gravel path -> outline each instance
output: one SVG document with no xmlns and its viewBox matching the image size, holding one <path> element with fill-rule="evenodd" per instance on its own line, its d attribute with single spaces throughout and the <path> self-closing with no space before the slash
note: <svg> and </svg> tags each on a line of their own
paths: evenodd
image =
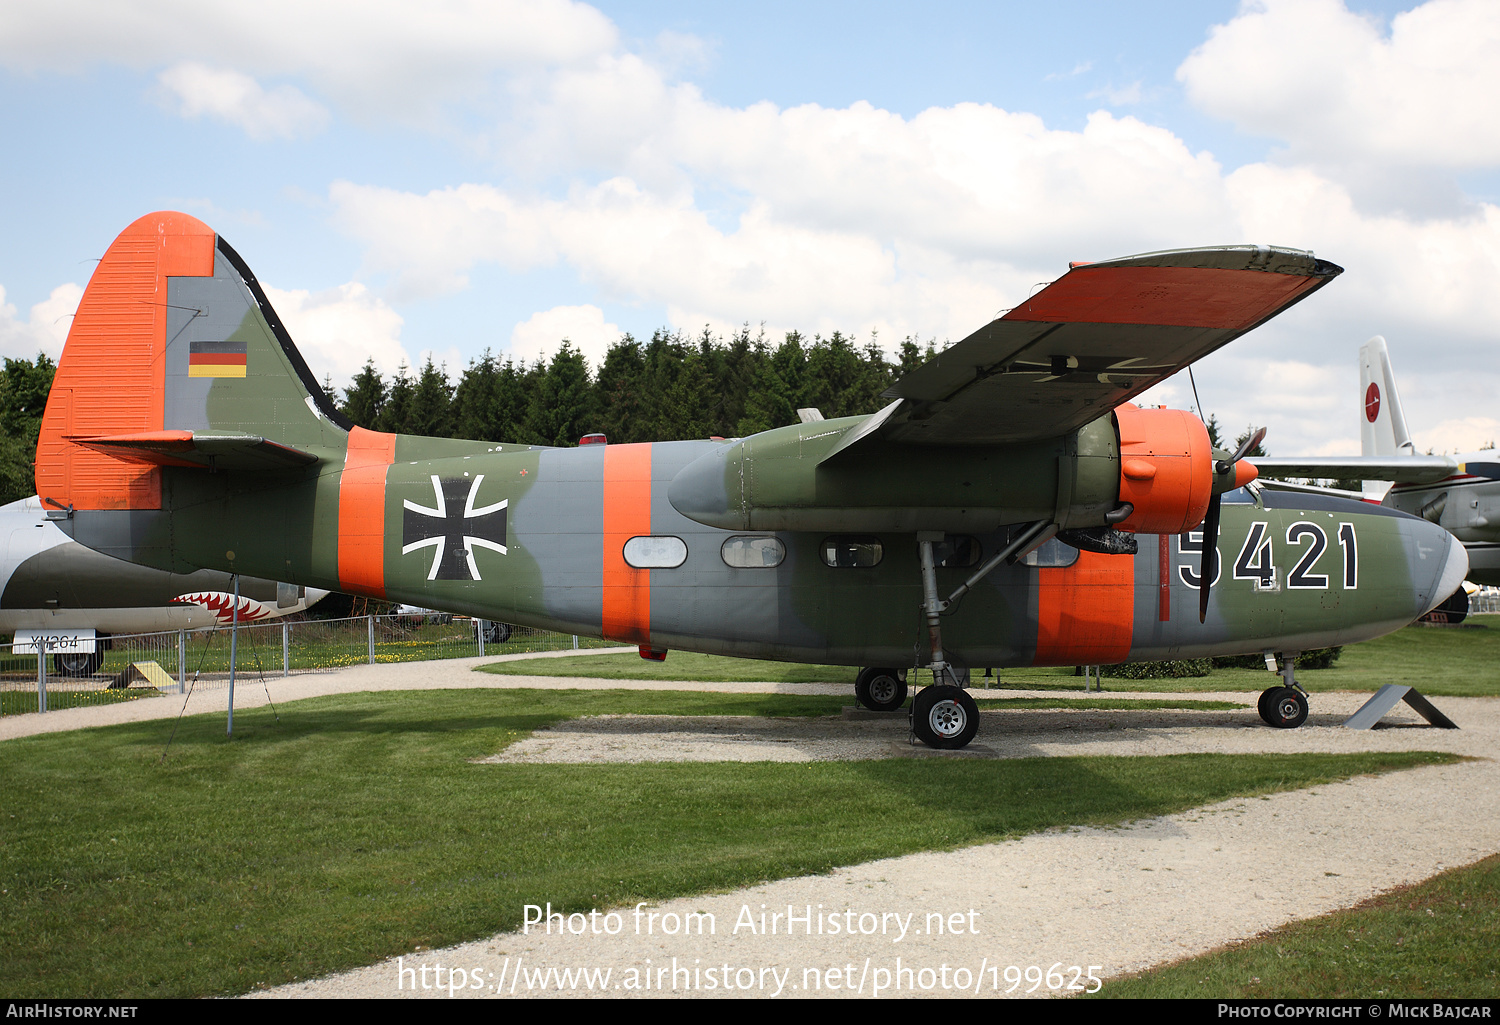
<svg viewBox="0 0 1500 1025">
<path fill-rule="evenodd" d="M 589 995 L 590 989 L 535 972 L 587 969 L 612 973 L 595 995 L 957 995 L 1001 995 L 1018 978 L 1017 996 L 1032 988 L 1026 968 L 1048 993 L 1047 969 L 1059 966 L 1052 982 L 1085 984 L 1090 966 L 1100 979 L 1196 954 L 1298 919 L 1314 916 L 1500 851 L 1500 699 L 1436 699 L 1461 731 L 1432 730 L 1401 705 L 1379 730 L 1355 732 L 1338 725 L 1368 696 L 1316 693 L 1307 726 L 1282 732 L 1260 726 L 1254 710 L 984 711 L 976 757 L 1421 749 L 1452 751 L 1478 759 L 1213 806 L 1115 829 L 1061 830 L 950 853 L 910 855 L 713 896 L 691 898 L 569 921 L 436 951 L 426 950 L 334 977 L 278 988 L 266 996 L 389 996 L 508 995 Z M 494 761 L 790 760 L 911 756 L 903 720 L 871 721 L 609 716 L 562 723 L 500 753 Z M 356 668 L 272 683 L 277 702 L 318 693 L 433 687 L 620 687 L 620 682 L 469 674 L 464 669 L 490 659 Z M 178 714 L 181 697 L 0 720 L 0 740 L 39 731 Z M 847 693 L 848 687 L 713 683 L 694 688 L 746 692 Z M 689 913 L 712 914 L 713 932 L 683 934 Z M 1153 696 L 1247 702 L 1253 694 Z M 236 707 L 257 703 L 247 686 Z M 637 689 L 681 689 L 681 684 L 647 684 Z"/>
</svg>

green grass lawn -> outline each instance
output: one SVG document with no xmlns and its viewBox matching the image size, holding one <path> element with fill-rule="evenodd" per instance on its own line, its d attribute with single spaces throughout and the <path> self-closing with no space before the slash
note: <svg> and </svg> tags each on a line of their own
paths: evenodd
<svg viewBox="0 0 1500 1025">
<path fill-rule="evenodd" d="M 47 704 L 50 711 L 135 700 L 140 698 L 160 696 L 161 692 L 153 687 L 139 687 L 81 691 L 48 689 Z M 40 705 L 36 691 L 9 692 L 4 695 L 4 711 L 6 715 L 14 714 L 35 713 Z"/>
<path fill-rule="evenodd" d="M 1475 864 L 1445 873 L 1423 883 L 1375 898 L 1357 907 L 1284 927 L 1242 944 L 1131 977 L 1109 981 L 1098 995 L 1102 997 L 1161 998 L 1334 998 L 1355 997 L 1500 999 L 1500 855 Z"/>
<path fill-rule="evenodd" d="M 1374 691 L 1388 683 L 1411 685 L 1432 696 L 1500 696 L 1500 615 L 1473 616 L 1461 627 L 1411 626 L 1383 638 L 1345 647 L 1338 662 L 1326 670 L 1298 669 L 1297 679 L 1308 691 Z M 483 667 L 498 674 L 719 682 L 752 681 L 791 683 L 827 682 L 853 685 L 856 668 L 756 661 L 673 651 L 664 662 L 652 662 L 631 654 L 584 656 L 559 660 L 524 660 Z M 1265 670 L 1217 669 L 1207 677 L 1157 680 L 1104 679 L 1107 692 L 1164 692 L 1243 691 L 1255 694 L 1277 681 Z M 1071 667 L 997 669 L 997 686 L 1002 688 L 1081 691 L 1083 683 Z M 981 669 L 974 672 L 975 697 L 983 697 Z M 926 683 L 928 675 L 914 670 L 914 679 Z"/>
<path fill-rule="evenodd" d="M 186 718 L 164 762 L 170 720 L 11 740 L 0 745 L 0 991 L 7 996 L 187 996 L 235 993 L 375 962 L 384 956 L 476 938 L 519 926 L 523 903 L 545 900 L 566 912 L 724 889 L 917 851 L 949 849 L 1069 824 L 1106 824 L 1165 814 L 1235 797 L 1302 787 L 1361 774 L 1453 761 L 1435 753 L 890 761 L 782 764 L 501 765 L 473 763 L 547 723 L 597 713 L 822 715 L 847 702 L 841 697 L 602 691 L 466 691 L 345 695 L 296 702 L 237 715 L 235 739 L 225 739 L 221 715 Z"/>
</svg>

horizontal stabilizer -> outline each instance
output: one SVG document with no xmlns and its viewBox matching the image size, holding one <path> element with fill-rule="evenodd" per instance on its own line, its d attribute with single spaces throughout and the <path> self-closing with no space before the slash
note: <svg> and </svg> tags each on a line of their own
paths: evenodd
<svg viewBox="0 0 1500 1025">
<path fill-rule="evenodd" d="M 122 435 L 96 436 L 67 436 L 65 440 L 120 459 L 157 465 L 255 471 L 283 470 L 307 465 L 319 461 L 316 455 L 253 435 L 204 435 L 182 429 Z"/>
<path fill-rule="evenodd" d="M 1248 460 L 1258 469 L 1261 478 L 1280 476 L 1391 481 L 1401 483 L 1429 483 L 1438 481 L 1460 472 L 1460 466 L 1456 459 L 1446 456 L 1424 456 L 1352 457 L 1270 458 L 1252 457 Z"/>
</svg>

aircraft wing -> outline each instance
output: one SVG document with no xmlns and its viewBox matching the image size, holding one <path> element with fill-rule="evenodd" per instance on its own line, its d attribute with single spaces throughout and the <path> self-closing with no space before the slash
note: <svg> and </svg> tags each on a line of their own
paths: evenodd
<svg viewBox="0 0 1500 1025">
<path fill-rule="evenodd" d="M 1342 272 L 1341 268 L 1303 251 L 1248 245 L 1159 252 L 1097 263 L 1073 264 L 1064 276 L 899 380 L 884 395 L 903 401 L 883 409 L 869 432 L 893 441 L 940 444 L 997 444 L 1053 437 L 1077 429 L 1298 302 Z"/>
<path fill-rule="evenodd" d="M 1247 461 L 1254 465 L 1262 478 L 1287 476 L 1317 478 L 1375 480 L 1403 483 L 1432 483 L 1461 472 L 1462 468 L 1457 460 L 1448 456 L 1353 456 L 1347 457 L 1272 458 L 1266 457 L 1249 457 Z"/>
</svg>

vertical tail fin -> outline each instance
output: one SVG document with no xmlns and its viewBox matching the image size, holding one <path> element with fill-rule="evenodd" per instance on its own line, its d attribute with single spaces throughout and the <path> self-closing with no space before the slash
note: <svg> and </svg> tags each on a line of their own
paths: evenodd
<svg viewBox="0 0 1500 1025">
<path fill-rule="evenodd" d="M 1362 455 L 1369 456 L 1412 455 L 1414 451 L 1402 410 L 1384 337 L 1374 336 L 1360 350 L 1361 381 L 1360 386 Z"/>
<path fill-rule="evenodd" d="M 161 508 L 161 465 L 171 458 L 141 459 L 142 446 L 191 448 L 195 439 L 253 437 L 293 448 L 343 448 L 348 425 L 318 385 L 253 276 L 238 255 L 204 223 L 186 214 L 159 211 L 139 219 L 123 231 L 104 254 L 83 296 L 58 366 L 40 430 L 36 467 L 37 492 L 50 508 L 151 510 Z"/>
<path fill-rule="evenodd" d="M 1384 338 L 1376 335 L 1360 348 L 1360 427 L 1362 456 L 1413 455 L 1414 451 L 1402 410 Z M 1387 481 L 1364 481 L 1362 490 L 1368 500 L 1379 501 L 1390 487 Z"/>
</svg>

